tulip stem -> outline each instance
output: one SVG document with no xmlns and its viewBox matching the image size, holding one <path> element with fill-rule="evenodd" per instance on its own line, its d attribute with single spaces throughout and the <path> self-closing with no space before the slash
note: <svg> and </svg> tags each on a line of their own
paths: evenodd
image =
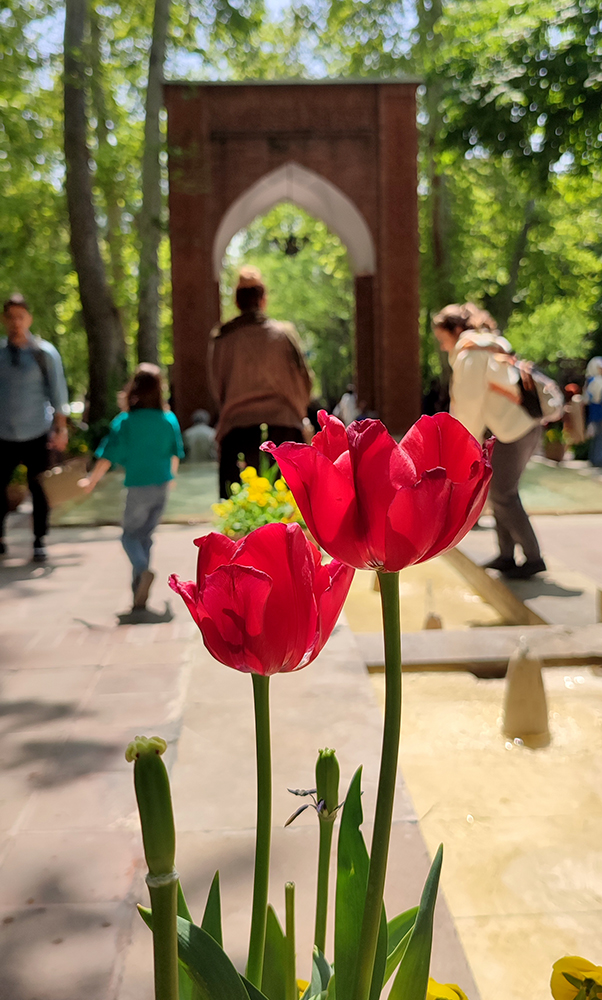
<svg viewBox="0 0 602 1000">
<path fill-rule="evenodd" d="M 178 976 L 177 903 L 177 878 L 168 884 L 158 887 L 149 887 L 153 924 L 154 968 L 155 1000 L 177 1000 L 179 993 Z"/>
<path fill-rule="evenodd" d="M 246 975 L 248 980 L 259 989 L 261 988 L 266 934 L 272 812 L 271 752 L 269 707 L 269 677 L 252 673 L 255 715 L 257 778 L 257 810 L 256 845 L 252 913 L 248 960 Z"/>
<path fill-rule="evenodd" d="M 299 994 L 296 977 L 296 954 L 295 931 L 295 883 L 287 882 L 285 886 L 285 1000 L 298 1000 Z"/>
<path fill-rule="evenodd" d="M 329 875 L 331 848 L 334 825 L 333 820 L 325 820 L 319 817 L 319 840 L 318 873 L 314 943 L 323 954 L 325 950 L 325 945 L 328 909 Z"/>
<path fill-rule="evenodd" d="M 369 1000 L 381 917 L 397 773 L 401 724 L 402 685 L 401 680 L 401 641 L 398 573 L 378 572 L 380 586 L 383 621 L 385 656 L 385 710 L 380 772 L 374 823 L 368 879 L 353 1000 Z"/>
</svg>

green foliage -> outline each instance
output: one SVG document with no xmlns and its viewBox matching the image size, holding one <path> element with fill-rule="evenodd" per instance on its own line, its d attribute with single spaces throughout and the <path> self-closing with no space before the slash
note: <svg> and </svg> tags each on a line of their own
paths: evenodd
<svg viewBox="0 0 602 1000">
<path fill-rule="evenodd" d="M 353 381 L 354 347 L 354 305 L 353 282 L 345 246 L 325 225 L 291 203 L 282 203 L 254 222 L 233 240 L 228 251 L 222 281 L 222 299 L 224 316 L 234 315 L 233 300 L 237 271 L 243 262 L 256 265 L 264 276 L 268 291 L 268 313 L 275 319 L 292 321 L 297 328 L 314 375 L 314 393 L 336 403 L 348 382 Z"/>
<path fill-rule="evenodd" d="M 338 995 L 342 998 L 352 996 L 360 940 L 369 865 L 369 857 L 360 828 L 363 821 L 363 812 L 361 804 L 361 767 L 353 776 L 346 798 L 342 813 L 338 844 L 336 898 L 335 925 L 335 954 L 336 986 Z"/>
<path fill-rule="evenodd" d="M 434 911 L 437 895 L 442 862 L 443 848 L 441 844 L 436 854 L 427 877 L 411 935 L 390 993 L 391 1000 L 425 1000 L 428 984 L 433 931 Z"/>
<path fill-rule="evenodd" d="M 536 0 L 508 4 L 505 0 L 420 0 L 406 6 L 394 0 L 293 0 L 276 13 L 261 0 L 173 0 L 167 66 L 168 77 L 272 79 L 327 75 L 389 77 L 409 72 L 426 82 L 419 90 L 423 372 L 426 385 L 442 363 L 429 331 L 429 313 L 449 300 L 474 299 L 489 306 L 524 355 L 538 359 L 551 345 L 554 353 L 588 357 L 602 338 L 601 152 L 602 32 L 600 0 Z M 18 289 L 32 301 L 36 331 L 60 347 L 72 396 L 83 396 L 87 387 L 87 351 L 76 280 L 71 263 L 63 181 L 59 5 L 58 0 L 9 0 L 3 9 L 0 77 L 0 285 L 6 294 Z M 125 0 L 117 6 L 91 0 L 89 142 L 94 161 L 96 204 L 107 268 L 124 324 L 130 366 L 134 358 L 138 249 L 136 221 L 141 202 L 140 181 L 147 60 L 153 7 Z M 230 246 L 224 280 L 226 298 L 230 297 L 234 268 L 244 259 L 258 264 L 270 285 L 270 314 L 295 321 L 314 371 L 316 392 L 334 403 L 353 376 L 353 285 L 344 247 L 323 225 L 292 205 L 281 205 L 254 223 Z M 167 203 L 161 217 L 167 233 L 161 245 L 161 362 L 169 366 L 172 356 Z M 292 234 L 300 250 L 294 257 L 282 251 Z M 560 323 L 561 347 L 550 332 Z"/>
<path fill-rule="evenodd" d="M 249 1000 L 249 993 L 241 978 L 225 953 L 209 933 L 178 916 L 178 949 L 180 960 L 199 991 L 199 1000 Z M 256 995 L 264 996 L 257 991 Z"/>
<path fill-rule="evenodd" d="M 286 1000 L 286 939 L 276 914 L 272 906 L 268 906 L 266 926 L 266 936 L 263 969 L 261 986 L 262 991 L 269 1000 Z"/>
<path fill-rule="evenodd" d="M 222 948 L 223 946 L 222 936 L 221 905 L 219 871 L 216 871 L 209 892 L 201 926 Z"/>
</svg>

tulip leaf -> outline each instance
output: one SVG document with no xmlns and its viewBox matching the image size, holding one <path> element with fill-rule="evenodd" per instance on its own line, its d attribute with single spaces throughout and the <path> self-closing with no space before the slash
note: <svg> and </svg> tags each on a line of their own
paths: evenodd
<svg viewBox="0 0 602 1000">
<path fill-rule="evenodd" d="M 314 945 L 313 954 L 311 980 L 301 1000 L 313 1000 L 325 992 L 332 976 L 332 970 L 330 965 L 321 951 Z"/>
<path fill-rule="evenodd" d="M 413 928 L 389 996 L 389 1000 L 425 1000 L 428 986 L 433 929 L 433 919 L 442 862 L 443 846 L 441 845 L 436 854 L 427 877 Z"/>
<path fill-rule="evenodd" d="M 344 1000 L 352 995 L 355 979 L 355 970 L 359 948 L 369 865 L 368 854 L 360 828 L 363 821 L 363 814 L 361 802 L 361 779 L 362 769 L 360 766 L 353 776 L 342 812 L 338 843 L 337 873 L 335 915 L 335 967 L 337 980 L 336 989 L 339 996 Z"/>
<path fill-rule="evenodd" d="M 216 870 L 208 895 L 201 926 L 223 949 L 221 915 L 221 907 L 220 890 L 219 871 Z M 185 914 L 178 914 L 185 917 Z"/>
<path fill-rule="evenodd" d="M 180 882 L 178 880 L 177 895 L 177 915 L 191 922 L 193 922 Z"/>
<path fill-rule="evenodd" d="M 201 928 L 178 916 L 178 951 L 180 959 L 197 988 L 199 1000 L 250 1000 L 249 994 L 238 973 L 226 954 L 210 934 Z"/>
<path fill-rule="evenodd" d="M 179 1000 L 201 1000 L 200 994 L 197 987 L 191 978 L 185 966 L 180 959 L 179 964 Z M 177 892 L 177 915 L 191 922 L 193 922 L 181 885 L 180 881 L 178 881 Z"/>
<path fill-rule="evenodd" d="M 418 910 L 417 905 L 393 918 L 388 924 L 388 951 L 384 981 L 386 983 L 399 964 L 405 953 L 415 921 Z"/>
<path fill-rule="evenodd" d="M 264 993 L 262 992 L 241 974 L 240 978 L 249 996 L 249 1000 L 267 1000 Z"/>
<path fill-rule="evenodd" d="M 261 988 L 264 995 L 270 1000 L 286 1000 L 286 947 L 285 936 L 273 907 L 269 904 L 267 913 L 266 932 L 263 971 Z"/>
</svg>

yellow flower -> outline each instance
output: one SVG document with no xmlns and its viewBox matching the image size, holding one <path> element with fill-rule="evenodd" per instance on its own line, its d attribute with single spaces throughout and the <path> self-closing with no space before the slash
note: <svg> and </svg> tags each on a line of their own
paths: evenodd
<svg viewBox="0 0 602 1000">
<path fill-rule="evenodd" d="M 309 982 L 303 980 L 297 979 L 297 986 L 299 993 L 299 997 L 302 997 L 306 990 L 309 985 Z"/>
<path fill-rule="evenodd" d="M 455 984 L 441 984 L 429 977 L 426 1000 L 467 1000 L 467 997 L 460 987 Z"/>
<path fill-rule="evenodd" d="M 257 472 L 252 466 L 247 466 L 240 474 L 241 480 L 245 483 L 250 483 L 253 479 L 257 478 Z"/>
<path fill-rule="evenodd" d="M 597 997 L 602 991 L 602 967 L 596 966 L 588 960 L 578 956 L 569 956 L 561 959 L 554 963 L 550 984 L 551 991 L 555 1000 L 574 1000 L 581 988 L 585 983 L 586 990 L 585 997 Z M 565 974 L 578 981 L 581 986 L 576 986 L 567 979 Z M 596 986 L 601 988 L 600 990 L 595 990 Z"/>
<path fill-rule="evenodd" d="M 285 492 L 287 489 L 287 485 L 283 479 L 279 479 L 275 481 L 274 486 L 275 490 L 279 492 Z"/>
</svg>

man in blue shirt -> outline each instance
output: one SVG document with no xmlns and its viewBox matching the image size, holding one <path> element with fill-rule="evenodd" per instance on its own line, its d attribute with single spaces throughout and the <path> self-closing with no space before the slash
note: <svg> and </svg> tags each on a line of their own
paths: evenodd
<svg viewBox="0 0 602 1000">
<path fill-rule="evenodd" d="M 14 295 L 4 303 L 2 317 L 8 336 L 0 341 L 0 555 L 5 554 L 4 523 L 7 511 L 6 488 L 18 464 L 27 465 L 28 483 L 33 502 L 34 561 L 43 562 L 46 558 L 44 540 L 47 532 L 48 506 L 44 492 L 37 477 L 48 468 L 48 447 L 63 451 L 68 441 L 67 418 L 69 412 L 68 395 L 60 355 L 53 345 L 32 335 L 30 329 L 32 318 L 28 305 L 22 295 Z"/>
</svg>

